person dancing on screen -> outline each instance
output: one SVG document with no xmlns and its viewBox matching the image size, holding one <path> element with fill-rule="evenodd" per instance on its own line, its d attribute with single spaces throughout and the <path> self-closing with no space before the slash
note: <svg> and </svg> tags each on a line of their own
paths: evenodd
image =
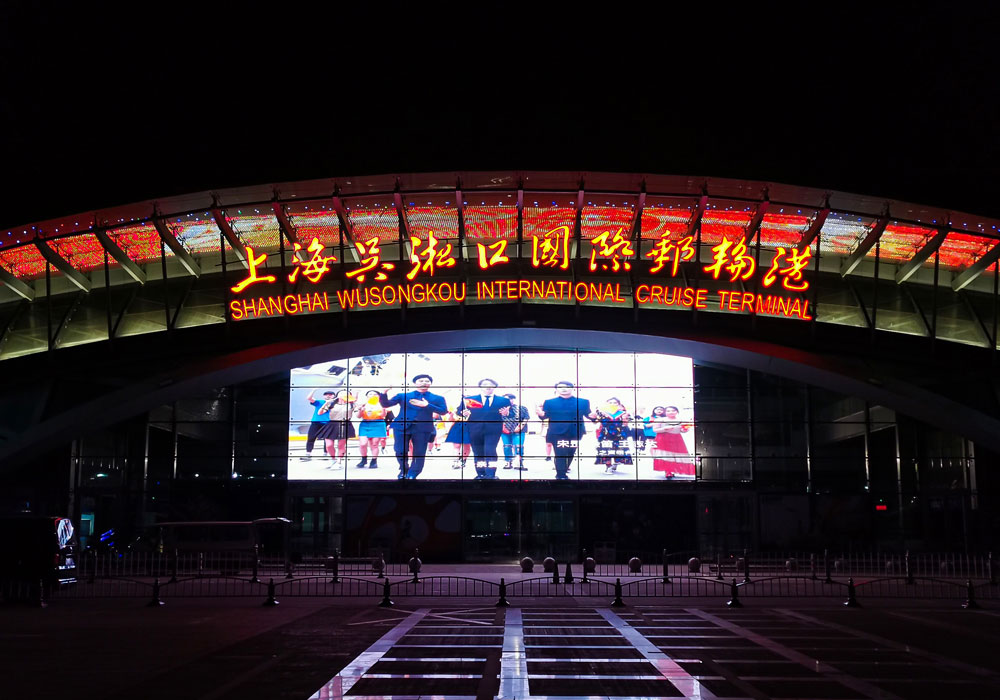
<svg viewBox="0 0 1000 700">
<path fill-rule="evenodd" d="M 341 390 L 337 394 L 335 399 L 328 400 L 318 411 L 319 415 L 328 414 L 328 423 L 318 433 L 317 437 L 324 439 L 327 453 L 334 461 L 328 469 L 340 468 L 346 466 L 347 440 L 356 435 L 350 419 L 353 409 L 353 397 L 345 390 Z"/>
<path fill-rule="evenodd" d="M 329 412 L 320 413 L 320 411 L 326 403 L 334 398 L 335 392 L 331 390 L 323 391 L 323 400 L 318 400 L 314 398 L 316 389 L 312 389 L 309 393 L 306 398 L 307 403 L 313 407 L 313 415 L 308 430 L 305 450 L 307 455 L 300 457 L 300 461 L 310 461 L 312 451 L 320 431 L 329 421 Z"/>
<path fill-rule="evenodd" d="M 399 467 L 398 479 L 415 479 L 423 471 L 427 445 L 433 440 L 436 433 L 434 414 L 447 414 L 447 406 L 444 398 L 429 391 L 434 379 L 429 374 L 419 374 L 412 379 L 414 389 L 406 392 L 400 392 L 389 398 L 387 389 L 379 394 L 380 404 L 386 408 L 399 405 L 400 411 L 391 424 L 394 434 L 394 451 Z"/>
<path fill-rule="evenodd" d="M 379 392 L 375 390 L 369 390 L 366 394 L 367 401 L 358 408 L 355 414 L 360 420 L 358 432 L 360 460 L 355 466 L 359 468 L 378 468 L 377 459 L 386 445 L 388 424 L 393 418 L 393 414 L 379 404 Z"/>
<path fill-rule="evenodd" d="M 656 436 L 653 451 L 653 467 L 655 471 L 664 472 L 667 479 L 679 476 L 694 477 L 694 465 L 682 434 L 688 432 L 690 425 L 678 422 L 679 409 L 675 406 L 657 407 L 652 412 L 650 423 Z"/>
<path fill-rule="evenodd" d="M 633 461 L 628 449 L 629 425 L 631 418 L 617 397 L 611 397 L 604 406 L 595 410 L 601 425 L 597 435 L 598 444 L 596 464 L 603 464 L 605 468 L 605 474 L 615 474 L 619 465 L 631 465 Z"/>
</svg>

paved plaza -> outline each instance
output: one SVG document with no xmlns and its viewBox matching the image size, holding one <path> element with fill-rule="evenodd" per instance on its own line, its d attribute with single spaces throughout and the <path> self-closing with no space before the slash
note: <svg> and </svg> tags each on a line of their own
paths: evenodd
<svg viewBox="0 0 1000 700">
<path fill-rule="evenodd" d="M 597 698 L 678 697 L 723 698 L 1000 698 L 998 609 L 963 610 L 953 601 L 879 601 L 861 609 L 845 609 L 835 600 L 753 599 L 740 609 L 729 609 L 716 600 L 645 601 L 616 609 L 599 599 L 536 599 L 503 609 L 479 600 L 399 599 L 393 608 L 378 608 L 371 600 L 288 599 L 272 609 L 248 599 L 178 599 L 154 609 L 137 600 L 59 600 L 46 609 L 0 606 L 0 666 L 9 698 L 185 698 L 209 700 L 368 698 Z"/>
</svg>

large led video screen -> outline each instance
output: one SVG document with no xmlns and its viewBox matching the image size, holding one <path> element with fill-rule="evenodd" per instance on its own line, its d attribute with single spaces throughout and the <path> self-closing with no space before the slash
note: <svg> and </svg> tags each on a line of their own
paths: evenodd
<svg viewBox="0 0 1000 700">
<path fill-rule="evenodd" d="M 289 419 L 288 472 L 289 480 L 549 480 L 628 481 L 694 480 L 696 472 L 692 358 L 648 353 L 513 352 L 377 354 L 331 361 L 291 370 Z"/>
</svg>

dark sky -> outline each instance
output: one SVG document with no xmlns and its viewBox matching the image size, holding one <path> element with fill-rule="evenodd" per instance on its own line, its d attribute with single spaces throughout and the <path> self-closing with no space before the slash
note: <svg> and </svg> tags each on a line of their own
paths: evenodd
<svg viewBox="0 0 1000 700">
<path fill-rule="evenodd" d="M 956 17 L 883 10 L 849 14 L 830 4 L 822 16 L 656 12 L 620 3 L 585 10 L 578 4 L 546 13 L 523 5 L 494 5 L 485 11 L 456 5 L 437 18 L 386 3 L 373 15 L 307 13 L 295 17 L 231 8 L 237 14 L 179 14 L 137 3 L 125 14 L 101 13 L 89 6 L 43 12 L 31 4 L 0 9 L 0 162 L 3 172 L 0 227 L 178 193 L 280 181 L 383 172 L 497 169 L 600 170 L 675 173 L 778 181 L 901 199 L 1000 217 L 1000 112 L 994 20 L 987 11 Z"/>
</svg>

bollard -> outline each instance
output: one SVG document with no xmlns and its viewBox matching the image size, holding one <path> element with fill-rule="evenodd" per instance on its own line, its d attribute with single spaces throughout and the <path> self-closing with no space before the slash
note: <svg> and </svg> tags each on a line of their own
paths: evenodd
<svg viewBox="0 0 1000 700">
<path fill-rule="evenodd" d="M 961 605 L 965 609 L 981 609 L 975 598 L 974 587 L 971 579 L 967 579 L 967 600 Z"/>
<path fill-rule="evenodd" d="M 553 568 L 553 577 L 551 583 L 556 584 L 560 582 L 557 562 Z"/>
<path fill-rule="evenodd" d="M 717 553 L 716 557 L 717 571 L 717 575 L 715 578 L 720 581 L 724 580 L 722 573 L 721 558 L 721 554 Z"/>
<path fill-rule="evenodd" d="M 671 584 L 671 581 L 669 577 L 668 560 L 668 555 L 665 547 L 662 552 L 662 582 L 665 586 Z"/>
<path fill-rule="evenodd" d="M 622 599 L 622 586 L 620 578 L 617 578 L 615 585 L 615 597 L 611 604 L 611 607 L 618 608 L 626 606 Z"/>
<path fill-rule="evenodd" d="M 824 583 L 829 584 L 835 583 L 832 579 L 831 572 L 831 562 L 828 549 L 824 549 L 825 578 Z"/>
<path fill-rule="evenodd" d="M 816 560 L 815 553 L 810 553 L 810 562 L 811 580 L 817 580 L 817 575 Z"/>
<path fill-rule="evenodd" d="M 409 560 L 408 565 L 413 575 L 412 583 L 419 583 L 418 574 L 422 567 L 422 561 L 419 556 L 419 549 L 415 548 L 413 557 Z"/>
<path fill-rule="evenodd" d="M 147 607 L 158 607 L 164 605 L 164 603 L 160 597 L 160 583 L 158 578 L 155 578 L 152 587 L 152 595 L 151 599 L 147 605 Z"/>
<path fill-rule="evenodd" d="M 856 597 L 855 585 L 852 576 L 848 581 L 848 598 L 843 605 L 846 607 L 857 608 L 861 607 Z"/>
<path fill-rule="evenodd" d="M 390 597 L 390 582 L 387 576 L 384 580 L 383 589 L 383 597 L 381 601 L 378 605 L 380 607 L 392 607 L 394 604 Z"/>
<path fill-rule="evenodd" d="M 271 607 L 276 606 L 280 603 L 275 599 L 275 588 L 274 579 L 270 577 L 267 590 L 267 598 L 261 606 L 267 607 Z"/>
<path fill-rule="evenodd" d="M 332 566 L 332 570 L 333 574 L 330 583 L 335 584 L 340 583 L 339 570 L 339 564 L 340 554 L 339 549 L 334 549 Z"/>
<path fill-rule="evenodd" d="M 727 607 L 734 608 L 742 608 L 743 606 L 739 599 L 738 588 L 735 577 L 731 580 L 730 593 L 730 600 L 726 603 Z"/>
<path fill-rule="evenodd" d="M 904 555 L 904 563 L 906 579 L 906 584 L 911 585 L 915 584 L 914 577 L 912 571 L 909 551 L 907 550 Z"/>
<path fill-rule="evenodd" d="M 45 593 L 45 584 L 43 580 L 39 579 L 38 583 L 37 608 L 47 608 L 48 606 Z"/>
<path fill-rule="evenodd" d="M 748 552 L 745 548 L 743 552 L 744 570 L 744 583 L 751 583 L 750 574 L 750 564 Z"/>
<path fill-rule="evenodd" d="M 506 596 L 506 586 L 505 579 L 502 577 L 499 584 L 499 598 L 496 604 L 496 607 L 509 607 L 509 603 Z"/>
<path fill-rule="evenodd" d="M 177 549 L 174 549 L 172 553 L 172 566 L 171 577 L 167 583 L 177 583 L 177 578 L 179 562 L 179 554 Z"/>
<path fill-rule="evenodd" d="M 567 562 L 564 580 L 565 584 L 570 584 L 574 583 L 574 576 L 571 569 L 571 563 Z"/>
</svg>

